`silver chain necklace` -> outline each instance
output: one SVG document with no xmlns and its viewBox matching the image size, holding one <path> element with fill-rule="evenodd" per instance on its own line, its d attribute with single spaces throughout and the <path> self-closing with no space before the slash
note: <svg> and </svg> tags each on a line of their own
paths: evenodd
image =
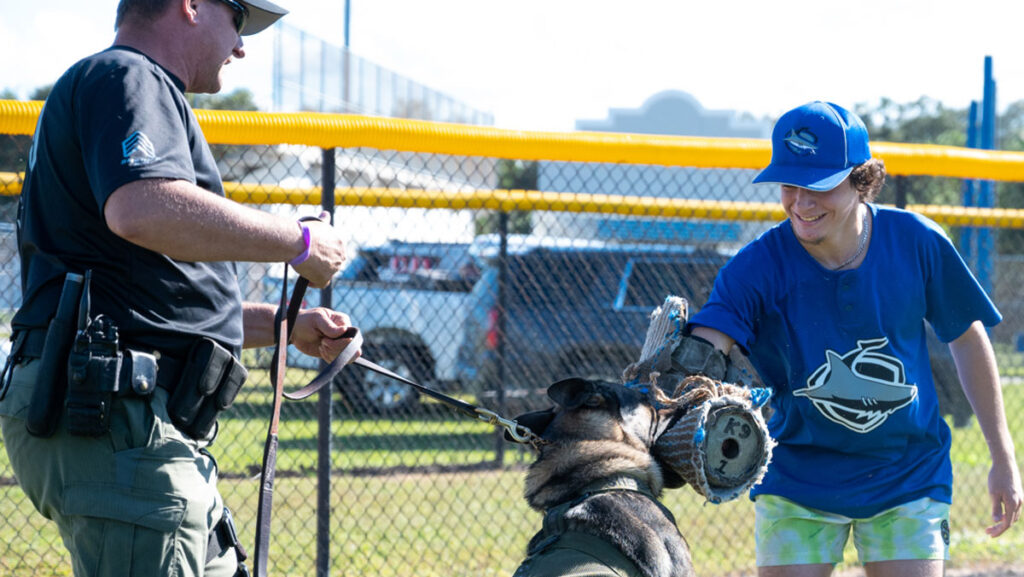
<svg viewBox="0 0 1024 577">
<path fill-rule="evenodd" d="M 869 233 L 870 222 L 868 215 L 870 209 L 866 207 L 865 208 L 862 225 L 862 231 L 860 235 L 857 251 L 848 259 L 831 270 L 838 271 L 846 267 L 859 258 L 865 249 Z"/>
</svg>

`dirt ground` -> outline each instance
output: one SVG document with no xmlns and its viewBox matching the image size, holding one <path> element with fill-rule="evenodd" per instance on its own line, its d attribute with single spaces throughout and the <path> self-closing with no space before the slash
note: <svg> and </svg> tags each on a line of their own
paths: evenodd
<svg viewBox="0 0 1024 577">
<path fill-rule="evenodd" d="M 1024 577 L 1024 568 L 1018 567 L 1000 567 L 1002 568 L 976 569 L 950 570 L 946 572 L 947 577 Z"/>
<path fill-rule="evenodd" d="M 945 577 L 1024 577 L 1024 561 L 1018 566 L 999 566 L 964 568 L 951 568 L 946 570 Z M 862 568 L 855 568 L 850 570 L 834 573 L 835 577 L 866 577 Z"/>
<path fill-rule="evenodd" d="M 969 568 L 950 568 L 946 570 L 945 577 L 1024 577 L 1024 560 L 1018 565 L 1010 566 L 1006 565 L 980 566 Z M 832 577 L 867 577 L 862 567 L 858 567 L 834 572 Z M 745 575 L 742 577 L 756 577 L 753 575 Z"/>
</svg>

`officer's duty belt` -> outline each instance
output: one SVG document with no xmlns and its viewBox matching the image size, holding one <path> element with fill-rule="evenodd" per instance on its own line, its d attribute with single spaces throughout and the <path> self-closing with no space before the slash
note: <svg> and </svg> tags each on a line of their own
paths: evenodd
<svg viewBox="0 0 1024 577">
<path fill-rule="evenodd" d="M 17 343 L 23 332 L 24 340 L 16 350 L 12 350 L 11 354 L 24 358 L 31 358 L 36 359 L 41 358 L 46 337 L 47 331 L 39 328 L 25 331 L 16 331 L 12 338 L 13 343 Z M 183 364 L 175 359 L 162 355 L 157 358 L 157 386 L 169 391 L 174 391 L 181 376 Z M 134 395 L 132 388 L 128 387 L 119 394 L 126 395 Z"/>
</svg>

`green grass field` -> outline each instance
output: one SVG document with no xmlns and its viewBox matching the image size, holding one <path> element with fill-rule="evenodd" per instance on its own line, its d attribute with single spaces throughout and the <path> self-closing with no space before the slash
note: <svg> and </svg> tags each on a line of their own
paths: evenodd
<svg viewBox="0 0 1024 577">
<path fill-rule="evenodd" d="M 427 409 L 422 418 L 407 420 L 336 418 L 333 423 L 330 547 L 331 575 L 428 576 L 510 575 L 521 559 L 526 543 L 539 526 L 540 515 L 528 508 L 521 495 L 524 471 L 532 455 L 512 445 L 505 445 L 504 467 L 496 467 L 494 429 L 439 408 L 436 414 Z M 316 545 L 316 423 L 313 402 L 288 404 L 281 425 L 271 566 L 273 575 L 315 575 Z M 1018 526 L 997 540 L 988 539 L 983 530 L 991 521 L 987 493 L 988 453 L 979 429 L 976 424 L 954 431 L 955 504 L 951 515 L 953 567 L 1015 562 L 1024 548 L 1024 529 Z M 689 488 L 667 492 L 663 500 L 674 513 L 689 543 L 699 575 L 738 575 L 753 572 L 753 506 L 746 498 L 720 505 L 707 504 Z M 251 545 L 257 498 L 257 480 L 269 410 L 269 389 L 253 386 L 236 402 L 213 449 L 222 472 L 221 491 L 239 523 L 244 545 Z M 21 577 L 72 574 L 55 528 L 39 517 L 18 487 L 8 484 L 0 487 L 0 574 Z M 1003 391 L 1020 462 L 1024 436 L 1024 387 L 1010 386 Z M 11 477 L 5 453 L 0 450 L 0 476 Z M 856 559 L 850 545 L 847 559 Z"/>
</svg>

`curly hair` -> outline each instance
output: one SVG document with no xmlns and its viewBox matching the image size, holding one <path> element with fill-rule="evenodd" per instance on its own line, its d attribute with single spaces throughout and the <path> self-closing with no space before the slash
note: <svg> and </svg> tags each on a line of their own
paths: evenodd
<svg viewBox="0 0 1024 577">
<path fill-rule="evenodd" d="M 861 201 L 866 202 L 872 202 L 877 196 L 885 183 L 886 173 L 884 162 L 876 158 L 872 158 L 864 163 L 855 167 L 849 176 L 850 183 L 859 193 Z"/>
</svg>

